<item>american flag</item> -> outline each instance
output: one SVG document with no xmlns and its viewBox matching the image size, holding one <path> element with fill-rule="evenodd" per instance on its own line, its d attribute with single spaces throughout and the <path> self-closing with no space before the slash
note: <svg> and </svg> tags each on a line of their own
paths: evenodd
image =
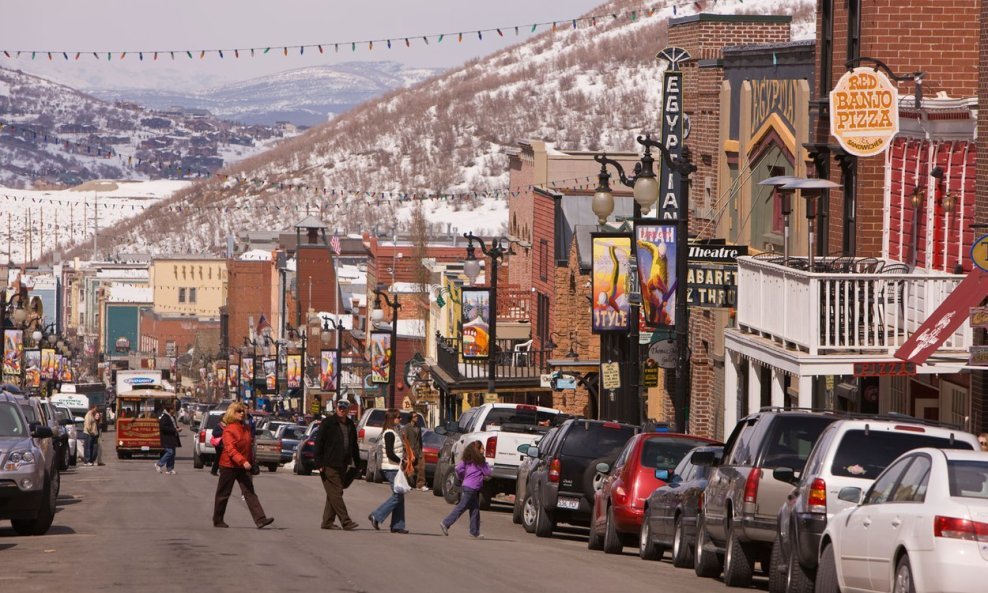
<svg viewBox="0 0 988 593">
<path fill-rule="evenodd" d="M 337 256 L 341 254 L 341 243 L 340 239 L 336 234 L 330 239 L 330 244 L 334 252 Z"/>
</svg>

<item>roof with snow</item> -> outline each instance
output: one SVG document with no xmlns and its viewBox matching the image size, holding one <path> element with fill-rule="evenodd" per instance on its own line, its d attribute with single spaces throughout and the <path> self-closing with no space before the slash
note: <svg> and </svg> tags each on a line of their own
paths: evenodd
<svg viewBox="0 0 988 593">
<path fill-rule="evenodd" d="M 107 302 L 114 303 L 153 303 L 153 288 L 149 286 L 145 285 L 125 283 L 110 283 L 107 292 Z"/>
<path fill-rule="evenodd" d="M 244 253 L 238 257 L 238 260 L 245 261 L 271 261 L 272 255 L 271 251 L 259 249 L 253 249 Z"/>
</svg>

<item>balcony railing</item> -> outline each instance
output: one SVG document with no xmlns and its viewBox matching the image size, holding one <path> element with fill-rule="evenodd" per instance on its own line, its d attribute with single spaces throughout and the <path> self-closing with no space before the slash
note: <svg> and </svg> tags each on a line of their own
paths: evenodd
<svg viewBox="0 0 988 593">
<path fill-rule="evenodd" d="M 531 319 L 531 291 L 513 287 L 499 287 L 498 293 L 497 308 L 498 320 L 511 321 L 522 321 Z"/>
<path fill-rule="evenodd" d="M 516 344 L 510 340 L 497 340 L 496 359 L 496 380 L 511 383 L 539 379 L 541 374 L 546 372 L 550 350 L 514 350 Z M 460 347 L 460 339 L 437 336 L 438 345 L 437 352 L 437 364 L 447 375 L 456 380 L 487 380 L 489 373 L 489 359 L 462 359 Z"/>
<path fill-rule="evenodd" d="M 738 294 L 737 325 L 743 331 L 774 340 L 786 348 L 804 351 L 812 355 L 840 353 L 893 354 L 942 303 L 965 276 L 913 271 L 901 263 L 874 259 L 819 258 L 812 271 L 807 270 L 807 258 L 790 258 L 789 266 L 783 266 L 780 258 L 770 260 L 742 256 L 738 261 Z M 939 353 L 965 353 L 972 342 L 972 329 L 966 323 L 941 345 Z"/>
</svg>

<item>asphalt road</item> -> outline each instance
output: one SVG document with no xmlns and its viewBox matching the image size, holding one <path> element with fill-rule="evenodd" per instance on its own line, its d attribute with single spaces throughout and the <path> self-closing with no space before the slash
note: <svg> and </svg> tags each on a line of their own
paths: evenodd
<svg viewBox="0 0 988 593">
<path fill-rule="evenodd" d="M 548 539 L 537 538 L 511 523 L 511 507 L 497 504 L 482 515 L 481 530 L 486 539 L 477 541 L 468 536 L 466 515 L 443 537 L 437 523 L 452 507 L 428 491 L 406 494 L 407 535 L 372 530 L 366 515 L 388 496 L 388 486 L 357 481 L 346 493 L 348 508 L 361 528 L 351 532 L 319 529 L 324 495 L 318 476 L 297 476 L 284 469 L 255 477 L 255 486 L 266 512 L 276 522 L 261 531 L 254 527 L 236 486 L 226 516 L 230 529 L 213 529 L 211 518 L 216 479 L 205 470 L 193 470 L 188 437 L 179 451 L 176 476 L 156 474 L 152 459 L 118 460 L 112 452 L 113 432 L 104 434 L 105 466 L 73 468 L 63 474 L 58 512 L 51 530 L 42 537 L 19 537 L 5 521 L 0 523 L 0 593 L 125 591 L 129 593 L 245 591 L 337 591 L 386 593 L 539 591 L 544 592 L 724 592 L 721 581 L 696 578 L 691 570 L 675 569 L 669 561 L 644 562 L 631 547 L 620 557 L 586 550 L 586 530 L 567 529 Z M 756 579 L 757 588 L 767 589 L 765 579 Z"/>
</svg>

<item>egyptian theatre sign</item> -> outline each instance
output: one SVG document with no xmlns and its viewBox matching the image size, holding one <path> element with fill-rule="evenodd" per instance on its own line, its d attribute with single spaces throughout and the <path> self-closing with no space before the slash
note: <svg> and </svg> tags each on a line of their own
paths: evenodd
<svg viewBox="0 0 988 593">
<path fill-rule="evenodd" d="M 858 67 L 845 73 L 831 92 L 829 98 L 831 133 L 848 153 L 861 157 L 877 155 L 885 150 L 899 129 L 898 106 L 898 91 L 885 74 L 870 67 Z"/>
</svg>

